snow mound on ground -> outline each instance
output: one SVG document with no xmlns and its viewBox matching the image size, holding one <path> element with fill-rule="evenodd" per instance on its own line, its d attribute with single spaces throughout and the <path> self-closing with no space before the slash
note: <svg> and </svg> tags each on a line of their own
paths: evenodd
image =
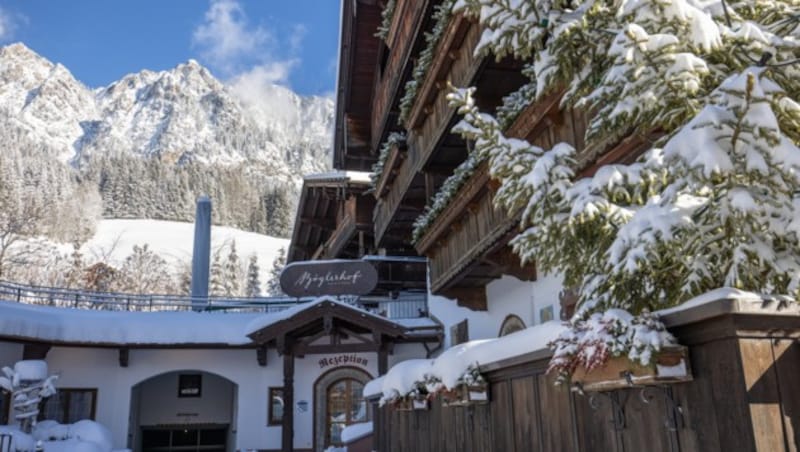
<svg viewBox="0 0 800 452">
<path fill-rule="evenodd" d="M 102 424 L 89 420 L 82 420 L 72 424 L 63 424 L 50 420 L 46 420 L 37 424 L 32 435 L 36 441 L 42 441 L 45 452 L 110 452 L 112 448 L 111 432 Z"/>
<path fill-rule="evenodd" d="M 341 433 L 341 439 L 343 443 L 347 444 L 351 442 L 362 438 L 373 433 L 373 424 L 370 420 L 370 422 L 352 424 L 344 428 Z"/>
<path fill-rule="evenodd" d="M 194 223 L 140 219 L 125 220 L 120 219 L 99 220 L 95 235 L 81 248 L 85 256 L 101 256 L 109 254 L 110 263 L 120 265 L 131 253 L 135 245 L 148 244 L 150 249 L 173 265 L 191 261 L 193 249 Z M 261 281 L 269 281 L 271 265 L 281 248 L 288 248 L 289 240 L 222 226 L 211 226 L 211 242 L 212 252 L 235 241 L 240 256 L 248 257 L 252 254 L 256 254 L 261 270 Z"/>
</svg>

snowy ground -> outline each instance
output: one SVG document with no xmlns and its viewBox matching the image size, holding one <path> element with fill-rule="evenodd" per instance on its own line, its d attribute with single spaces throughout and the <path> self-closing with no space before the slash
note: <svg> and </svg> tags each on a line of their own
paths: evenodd
<svg viewBox="0 0 800 452">
<path fill-rule="evenodd" d="M 121 263 L 124 258 L 131 254 L 134 245 L 149 244 L 149 247 L 170 263 L 177 264 L 190 261 L 193 247 L 194 224 L 179 222 L 138 219 L 136 220 L 101 220 L 98 224 L 96 234 L 82 248 L 84 255 L 97 257 L 108 256 L 109 263 Z M 262 283 L 270 279 L 269 275 L 273 261 L 279 249 L 288 247 L 289 240 L 240 230 L 228 227 L 212 226 L 212 252 L 220 247 L 229 245 L 231 241 L 235 240 L 237 251 L 242 261 L 246 263 L 251 254 L 256 253 L 260 267 Z"/>
</svg>

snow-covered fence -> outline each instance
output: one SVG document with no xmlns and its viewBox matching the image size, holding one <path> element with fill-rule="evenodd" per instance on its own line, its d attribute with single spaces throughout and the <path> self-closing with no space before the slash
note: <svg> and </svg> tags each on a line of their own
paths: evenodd
<svg viewBox="0 0 800 452">
<path fill-rule="evenodd" d="M 666 326 L 689 350 L 692 381 L 669 383 L 643 383 L 632 378 L 624 388 L 592 390 L 582 385 L 555 385 L 556 375 L 546 373 L 552 353 L 537 337 L 554 336 L 538 326 L 503 337 L 503 349 L 488 341 L 477 341 L 449 349 L 432 362 L 399 363 L 377 383 L 371 383 L 364 393 L 375 402 L 373 449 L 388 452 L 447 452 L 458 449 L 487 452 L 526 451 L 693 452 L 718 451 L 795 451 L 800 441 L 800 391 L 796 382 L 800 371 L 800 305 L 783 297 L 767 297 L 725 290 L 658 314 Z M 488 403 L 446 404 L 448 392 L 429 393 L 426 408 L 404 411 L 405 405 L 392 401 L 379 408 L 378 399 L 409 387 L 422 378 L 439 377 L 439 384 L 460 374 L 452 371 L 475 359 L 480 359 L 479 371 L 488 384 Z"/>
<path fill-rule="evenodd" d="M 199 300 L 190 296 L 174 295 L 99 292 L 29 285 L 0 281 L 0 301 L 12 301 L 28 304 L 70 308 L 123 311 L 188 311 L 200 304 L 205 311 L 249 312 L 275 312 L 284 310 L 301 303 L 311 301 L 311 298 L 275 297 L 230 297 L 210 296 Z M 427 295 L 423 292 L 415 293 L 402 293 L 398 296 L 363 296 L 345 300 L 392 319 L 411 318 L 427 316 Z"/>
</svg>

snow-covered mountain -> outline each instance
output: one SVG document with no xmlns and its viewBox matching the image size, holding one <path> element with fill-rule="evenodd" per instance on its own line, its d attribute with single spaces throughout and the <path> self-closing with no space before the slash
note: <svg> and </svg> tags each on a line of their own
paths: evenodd
<svg viewBox="0 0 800 452">
<path fill-rule="evenodd" d="M 0 126 L 18 130 L 21 136 L 47 148 L 55 158 L 78 165 L 102 153 L 118 153 L 157 158 L 166 164 L 190 162 L 218 165 L 257 163 L 279 179 L 291 180 L 304 173 L 323 171 L 329 163 L 333 114 L 333 100 L 321 97 L 302 97 L 281 86 L 260 87 L 258 100 L 243 86 L 227 86 L 193 59 L 167 71 L 155 72 L 146 70 L 128 75 L 106 87 L 91 89 L 74 78 L 64 66 L 48 61 L 21 43 L 0 48 Z"/>
</svg>

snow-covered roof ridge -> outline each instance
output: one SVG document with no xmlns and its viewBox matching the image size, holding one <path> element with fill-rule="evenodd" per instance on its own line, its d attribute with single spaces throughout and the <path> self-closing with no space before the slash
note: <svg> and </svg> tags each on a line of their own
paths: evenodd
<svg viewBox="0 0 800 452">
<path fill-rule="evenodd" d="M 171 345 L 246 345 L 252 343 L 245 333 L 246 327 L 253 319 L 280 314 L 198 312 L 190 311 L 148 312 L 104 311 L 29 305 L 13 302 L 0 301 L 0 336 L 67 344 L 134 345 L 162 346 Z"/>
<path fill-rule="evenodd" d="M 405 332 L 409 327 L 402 322 L 391 320 L 357 306 L 342 302 L 332 297 L 324 296 L 309 302 L 300 304 L 278 312 L 262 313 L 205 312 L 183 311 L 134 312 L 124 311 L 101 311 L 21 304 L 14 302 L 0 301 L 0 337 L 41 340 L 69 344 L 126 345 L 248 345 L 253 343 L 248 335 L 325 303 L 330 303 L 357 312 L 360 316 L 373 318 L 396 326 L 398 330 Z"/>
<path fill-rule="evenodd" d="M 346 180 L 353 183 L 364 184 L 370 183 L 370 173 L 358 171 L 351 171 L 333 170 L 333 171 L 304 175 L 304 181 L 341 181 Z"/>
<path fill-rule="evenodd" d="M 382 316 L 369 311 L 361 307 L 340 301 L 332 296 L 322 296 L 310 302 L 297 305 L 285 310 L 272 314 L 267 314 L 262 318 L 253 319 L 247 326 L 246 331 L 246 335 L 251 335 L 267 327 L 279 322 L 290 318 L 304 311 L 316 308 L 326 303 L 328 303 L 354 311 L 364 317 L 368 317 L 392 324 L 405 331 L 406 327 L 399 322 Z"/>
<path fill-rule="evenodd" d="M 693 298 L 677 306 L 654 312 L 666 326 L 673 326 L 702 320 L 713 317 L 730 313 L 741 313 L 800 316 L 800 303 L 789 295 L 761 294 L 742 290 L 730 287 L 722 287 L 710 291 Z"/>
<path fill-rule="evenodd" d="M 381 393 L 383 402 L 406 396 L 414 391 L 416 387 L 427 382 L 435 381 L 447 388 L 454 388 L 471 368 L 487 366 L 498 362 L 547 349 L 548 343 L 556 339 L 567 328 L 563 322 L 553 320 L 498 338 L 470 341 L 450 348 L 434 359 L 423 359 L 407 360 L 396 364 L 383 376 L 368 383 L 364 390 L 365 397 L 373 397 Z"/>
</svg>

